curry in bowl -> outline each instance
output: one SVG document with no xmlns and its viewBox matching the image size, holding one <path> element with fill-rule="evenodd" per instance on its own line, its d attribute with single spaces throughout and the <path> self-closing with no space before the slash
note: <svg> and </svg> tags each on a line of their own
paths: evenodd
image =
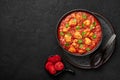
<svg viewBox="0 0 120 80">
<path fill-rule="evenodd" d="M 70 13 L 65 16 L 62 19 L 59 23 L 57 30 L 57 34 L 58 40 L 62 48 L 67 51 L 71 53 L 69 54 L 79 54 L 81 55 L 86 54 L 94 50 L 100 43 L 102 39 L 102 31 L 101 26 L 99 22 L 96 17 L 88 12 L 84 11 L 74 11 Z"/>
</svg>

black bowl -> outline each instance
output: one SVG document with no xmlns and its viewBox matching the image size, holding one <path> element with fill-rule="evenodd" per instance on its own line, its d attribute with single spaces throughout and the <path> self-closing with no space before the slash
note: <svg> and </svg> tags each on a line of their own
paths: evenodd
<svg viewBox="0 0 120 80">
<path fill-rule="evenodd" d="M 74 54 L 70 52 L 65 49 L 64 49 L 60 43 L 60 42 L 58 38 L 58 28 L 61 22 L 65 17 L 74 12 L 81 12 L 79 11 L 84 12 L 85 12 L 90 14 L 94 16 L 100 24 L 100 26 L 102 26 L 100 22 L 97 18 L 93 13 L 94 12 L 92 12 L 88 10 L 82 9 L 75 9 L 70 11 L 69 11 L 64 14 L 59 20 L 57 24 L 56 32 L 56 36 L 59 46 L 63 49 L 65 53 L 67 53 L 71 55 L 78 56 L 85 56 L 90 54 L 97 50 L 102 42 L 103 35 L 102 35 L 101 39 L 97 45 L 94 49 L 90 51 L 85 53 L 85 54 L 74 53 Z M 101 28 L 102 30 L 102 27 Z M 103 33 L 102 32 L 102 34 L 103 34 Z"/>
</svg>

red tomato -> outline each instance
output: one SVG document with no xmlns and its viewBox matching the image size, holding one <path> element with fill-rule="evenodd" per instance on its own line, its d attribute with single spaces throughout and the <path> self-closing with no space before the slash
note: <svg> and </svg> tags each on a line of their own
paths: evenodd
<svg viewBox="0 0 120 80">
<path fill-rule="evenodd" d="M 55 69 L 58 71 L 60 71 L 64 69 L 64 64 L 61 62 L 57 62 L 55 65 Z"/>
<path fill-rule="evenodd" d="M 50 68 L 48 67 L 54 64 L 51 62 L 47 62 L 45 66 L 46 70 L 47 70 Z"/>
<path fill-rule="evenodd" d="M 59 61 L 61 61 L 61 57 L 59 55 L 55 55 L 48 58 L 49 63 L 50 62 L 55 63 Z"/>
<path fill-rule="evenodd" d="M 49 73 L 53 75 L 57 73 L 56 72 L 54 65 L 50 65 L 48 68 Z"/>
</svg>

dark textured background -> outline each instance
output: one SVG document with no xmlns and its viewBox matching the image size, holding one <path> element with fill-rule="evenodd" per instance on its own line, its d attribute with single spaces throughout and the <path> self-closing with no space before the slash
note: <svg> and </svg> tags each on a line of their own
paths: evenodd
<svg viewBox="0 0 120 80">
<path fill-rule="evenodd" d="M 114 54 L 107 63 L 103 66 L 95 70 L 87 70 L 77 69 L 74 67 L 68 64 L 67 66 L 71 68 L 76 71 L 75 75 L 68 74 L 64 74 L 60 79 L 61 80 L 120 80 L 120 31 L 119 33 L 120 27 L 120 0 L 0 0 L 0 80 L 54 80 L 45 72 L 44 67 L 44 63 L 47 57 L 50 55 L 54 54 L 54 49 L 57 45 L 57 42 L 55 36 L 55 30 L 58 19 L 66 12 L 72 9 L 81 8 L 90 10 L 96 12 L 100 13 L 107 17 L 112 23 L 114 25 L 117 36 L 117 41 L 116 48 Z"/>
</svg>

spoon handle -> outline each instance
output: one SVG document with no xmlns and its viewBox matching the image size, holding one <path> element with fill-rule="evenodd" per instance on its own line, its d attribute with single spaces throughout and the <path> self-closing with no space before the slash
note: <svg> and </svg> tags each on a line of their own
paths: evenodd
<svg viewBox="0 0 120 80">
<path fill-rule="evenodd" d="M 112 42 L 115 40 L 116 36 L 116 34 L 113 34 L 109 39 L 105 46 L 104 45 L 104 49 L 103 47 L 100 52 L 93 55 L 92 57 L 91 64 L 92 68 L 96 68 L 100 66 L 100 64 L 101 66 L 104 60 L 104 55 L 106 54 L 106 50 L 110 47 L 108 46 L 111 46 Z M 99 60 L 96 60 L 96 56 L 97 58 Z"/>
<path fill-rule="evenodd" d="M 115 39 L 116 38 L 116 34 L 113 34 L 107 42 L 105 46 L 103 47 L 102 51 L 106 51 L 106 48 L 107 50 Z"/>
<path fill-rule="evenodd" d="M 71 74 L 75 74 L 75 72 L 71 69 L 65 68 L 65 69 L 61 71 L 54 75 L 55 76 L 57 76 L 66 72 L 70 72 Z"/>
<path fill-rule="evenodd" d="M 65 69 L 66 72 L 71 72 L 69 73 L 75 74 L 75 72 L 71 69 Z"/>
<path fill-rule="evenodd" d="M 116 38 L 116 34 L 113 34 L 108 41 L 103 49 L 104 53 L 101 53 L 102 55 L 100 62 L 98 63 L 96 67 L 98 67 L 103 64 L 104 58 L 105 53 L 106 55 L 106 51 L 111 45 L 115 39 Z"/>
</svg>

